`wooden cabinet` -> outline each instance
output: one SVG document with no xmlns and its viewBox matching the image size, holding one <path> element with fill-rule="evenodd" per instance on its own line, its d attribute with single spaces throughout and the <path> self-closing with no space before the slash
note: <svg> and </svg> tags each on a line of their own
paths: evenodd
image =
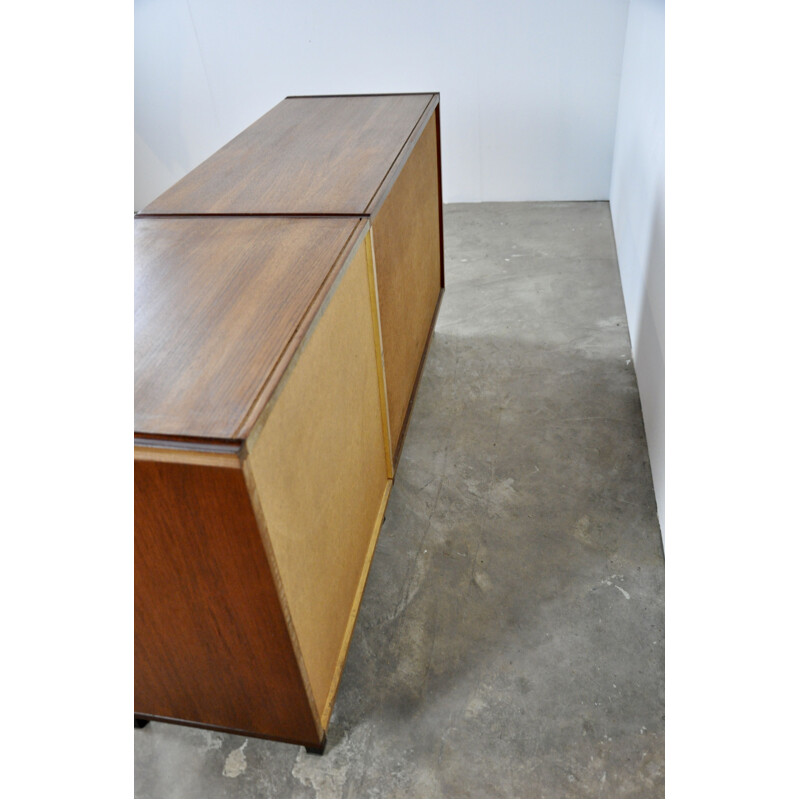
<svg viewBox="0 0 800 800">
<path fill-rule="evenodd" d="M 438 94 L 288 98 L 138 214 L 135 220 L 135 715 L 318 746 L 324 738 L 443 287 Z"/>
</svg>

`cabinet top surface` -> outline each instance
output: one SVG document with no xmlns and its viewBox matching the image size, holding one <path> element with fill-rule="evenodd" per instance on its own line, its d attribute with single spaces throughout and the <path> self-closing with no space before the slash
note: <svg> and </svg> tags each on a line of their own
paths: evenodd
<svg viewBox="0 0 800 800">
<path fill-rule="evenodd" d="M 286 98 L 146 207 L 142 214 L 223 214 L 227 213 L 298 214 L 363 214 L 368 212 L 392 166 L 427 110 L 438 102 L 437 94 L 410 94 L 406 95 L 365 95 Z"/>
<path fill-rule="evenodd" d="M 272 386 L 299 345 L 310 321 L 367 224 L 356 218 L 205 218 L 137 218 L 134 223 L 135 329 L 135 434 L 140 437 L 239 439 L 246 437 L 257 413 L 266 401 L 266 386 Z"/>
</svg>

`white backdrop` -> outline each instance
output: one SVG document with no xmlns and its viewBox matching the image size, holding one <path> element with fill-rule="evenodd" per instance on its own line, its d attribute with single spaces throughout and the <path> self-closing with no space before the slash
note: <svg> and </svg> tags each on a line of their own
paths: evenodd
<svg viewBox="0 0 800 800">
<path fill-rule="evenodd" d="M 608 199 L 628 0 L 374 0 L 269 2 L 252 0 L 136 0 L 135 15 L 135 210 L 146 204 L 287 95 L 427 91 L 440 91 L 444 202 Z"/>
<path fill-rule="evenodd" d="M 664 109 L 665 101 L 665 0 L 632 0 L 629 15 L 611 186 L 610 203 L 621 278 L 650 458 L 662 537 L 665 538 L 665 207 L 664 201 L 665 149 Z"/>
</svg>

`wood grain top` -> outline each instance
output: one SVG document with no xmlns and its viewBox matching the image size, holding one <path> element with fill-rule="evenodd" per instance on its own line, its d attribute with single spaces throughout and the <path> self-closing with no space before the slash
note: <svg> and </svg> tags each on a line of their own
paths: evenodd
<svg viewBox="0 0 800 800">
<path fill-rule="evenodd" d="M 438 103 L 438 94 L 410 94 L 406 95 L 362 95 L 327 97 L 288 97 L 142 210 L 143 214 L 362 214 L 368 212 L 395 162 L 404 150 L 413 132 Z"/>
<path fill-rule="evenodd" d="M 335 278 L 365 231 L 366 222 L 355 218 L 206 217 L 196 218 L 140 218 L 135 218 L 135 434 L 138 438 L 157 437 L 238 440 L 245 437 L 304 335 Z"/>
</svg>

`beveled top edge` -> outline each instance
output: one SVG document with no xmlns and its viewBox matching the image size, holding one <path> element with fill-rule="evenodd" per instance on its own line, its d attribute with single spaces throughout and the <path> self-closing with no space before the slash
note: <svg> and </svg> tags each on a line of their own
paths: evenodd
<svg viewBox="0 0 800 800">
<path fill-rule="evenodd" d="M 208 453 L 231 454 L 238 453 L 244 443 L 244 439 L 234 438 L 183 436 L 171 434 L 165 434 L 134 430 L 134 445 L 139 448 L 168 449 L 182 449 Z"/>
<path fill-rule="evenodd" d="M 190 464 L 224 468 L 240 468 L 243 457 L 243 447 L 241 443 L 232 442 L 227 444 L 210 444 L 206 442 L 178 441 L 147 439 L 134 435 L 134 460 Z"/>
<path fill-rule="evenodd" d="M 388 92 L 366 93 L 350 93 L 328 94 L 292 95 L 287 96 L 283 99 L 304 99 L 323 98 L 346 97 L 378 97 L 423 96 L 427 95 L 433 97 L 439 97 L 439 92 Z"/>
<path fill-rule="evenodd" d="M 342 218 L 346 219 L 357 218 L 367 218 L 371 215 L 366 212 L 319 213 L 307 212 L 298 212 L 294 213 L 286 212 L 150 212 L 144 211 L 134 213 L 134 219 L 141 218 L 162 219 L 199 218 L 277 218 Z"/>
</svg>

